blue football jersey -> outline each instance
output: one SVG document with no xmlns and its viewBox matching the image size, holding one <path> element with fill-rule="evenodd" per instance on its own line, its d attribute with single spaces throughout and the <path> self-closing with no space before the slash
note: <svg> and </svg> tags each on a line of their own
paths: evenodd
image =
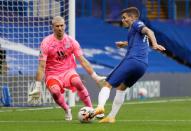
<svg viewBox="0 0 191 131">
<path fill-rule="evenodd" d="M 130 29 L 129 29 L 127 38 L 128 44 L 127 49 L 126 58 L 131 58 L 136 59 L 145 63 L 148 64 L 148 56 L 149 46 L 149 42 L 148 37 L 144 34 L 141 33 L 142 28 L 146 26 L 145 25 L 142 21 L 138 20 L 134 22 Z"/>
</svg>

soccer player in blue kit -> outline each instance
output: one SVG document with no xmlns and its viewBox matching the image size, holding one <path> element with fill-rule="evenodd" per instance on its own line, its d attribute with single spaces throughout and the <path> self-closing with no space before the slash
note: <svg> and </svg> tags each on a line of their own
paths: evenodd
<svg viewBox="0 0 191 131">
<path fill-rule="evenodd" d="M 152 30 L 145 26 L 143 22 L 139 20 L 139 16 L 140 16 L 139 10 L 135 7 L 130 7 L 123 10 L 122 10 L 121 14 L 122 22 L 124 26 L 129 28 L 127 37 L 127 41 L 120 41 L 115 43 L 118 48 L 122 48 L 126 47 L 127 51 L 126 55 L 125 56 L 122 60 L 113 70 L 106 79 L 99 93 L 98 100 L 98 105 L 96 109 L 95 110 L 94 115 L 100 114 L 104 112 L 104 106 L 109 97 L 111 88 L 113 87 L 116 88 L 116 95 L 115 95 L 111 111 L 110 112 L 107 117 L 106 117 L 98 122 L 103 123 L 113 123 L 115 122 L 115 118 L 119 110 L 124 102 L 125 96 L 125 92 L 126 88 L 129 88 L 133 86 L 144 74 L 148 66 L 148 64 L 149 40 L 153 49 L 160 51 L 164 51 L 165 49 L 164 47 L 158 44 L 157 43 L 155 36 Z"/>
</svg>

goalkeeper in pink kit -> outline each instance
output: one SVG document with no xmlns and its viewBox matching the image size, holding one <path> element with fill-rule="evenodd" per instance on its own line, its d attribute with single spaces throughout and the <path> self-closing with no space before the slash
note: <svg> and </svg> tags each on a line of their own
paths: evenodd
<svg viewBox="0 0 191 131">
<path fill-rule="evenodd" d="M 44 38 L 41 44 L 40 49 L 39 63 L 37 72 L 36 77 L 35 87 L 33 91 L 28 94 L 33 98 L 31 100 L 39 99 L 40 98 L 40 94 L 41 82 L 45 73 L 45 83 L 47 88 L 51 94 L 56 103 L 62 108 L 64 109 L 65 113 L 65 120 L 72 120 L 72 116 L 70 107 L 66 103 L 63 95 L 64 91 L 65 88 L 69 89 L 73 91 L 77 90 L 78 95 L 85 105 L 86 106 L 92 107 L 92 105 L 90 97 L 86 88 L 82 82 L 79 75 L 78 74 L 75 70 L 76 66 L 76 63 L 74 57 L 79 61 L 82 66 L 93 79 L 98 83 L 102 80 L 104 79 L 104 77 L 97 75 L 89 63 L 85 58 L 83 55 L 82 51 L 79 44 L 76 40 L 64 33 L 65 27 L 65 22 L 63 18 L 59 16 L 57 16 L 53 18 L 52 23 L 53 34 L 50 35 Z"/>
</svg>

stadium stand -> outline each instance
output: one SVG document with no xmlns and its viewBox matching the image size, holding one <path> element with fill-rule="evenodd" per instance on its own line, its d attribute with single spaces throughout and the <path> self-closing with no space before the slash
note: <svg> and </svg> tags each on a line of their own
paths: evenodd
<svg viewBox="0 0 191 131">
<path fill-rule="evenodd" d="M 172 55 L 178 59 L 180 59 L 183 63 L 189 65 L 191 68 L 191 56 L 190 58 L 191 50 L 191 44 L 190 46 L 191 41 L 190 34 L 191 26 L 191 22 L 186 20 L 176 21 L 160 21 L 156 20 L 150 22 L 150 27 L 155 31 L 158 41 L 164 45 L 171 54 Z"/>
</svg>

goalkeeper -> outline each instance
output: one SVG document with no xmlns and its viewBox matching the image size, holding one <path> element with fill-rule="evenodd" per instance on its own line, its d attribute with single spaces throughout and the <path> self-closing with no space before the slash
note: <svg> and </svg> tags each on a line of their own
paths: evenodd
<svg viewBox="0 0 191 131">
<path fill-rule="evenodd" d="M 52 23 L 53 34 L 51 34 L 43 39 L 40 48 L 39 63 L 37 72 L 36 77 L 35 87 L 33 91 L 28 94 L 32 98 L 30 102 L 33 102 L 39 99 L 40 97 L 41 80 L 43 79 L 45 72 L 45 83 L 47 88 L 51 94 L 56 103 L 62 108 L 64 109 L 65 113 L 65 120 L 72 120 L 72 116 L 70 107 L 67 104 L 63 95 L 64 91 L 65 88 L 69 89 L 73 91 L 77 90 L 78 95 L 85 105 L 85 106 L 92 107 L 92 105 L 90 97 L 86 88 L 82 82 L 79 75 L 78 74 L 75 69 L 76 67 L 76 63 L 74 57 L 75 56 L 82 66 L 93 79 L 98 83 L 105 78 L 100 76 L 99 76 L 95 73 L 93 69 L 89 63 L 85 58 L 83 55 L 82 51 L 79 44 L 76 40 L 69 36 L 64 32 L 65 28 L 65 21 L 62 17 L 58 16 L 57 16 L 53 18 Z"/>
</svg>

